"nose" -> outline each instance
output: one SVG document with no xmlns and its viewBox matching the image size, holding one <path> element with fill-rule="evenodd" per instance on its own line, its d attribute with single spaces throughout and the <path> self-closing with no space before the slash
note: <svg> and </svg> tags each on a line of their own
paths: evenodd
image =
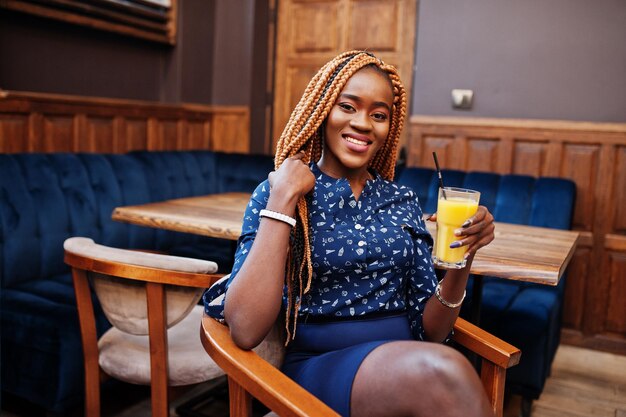
<svg viewBox="0 0 626 417">
<path fill-rule="evenodd" d="M 370 131 L 372 128 L 372 122 L 370 118 L 368 112 L 360 111 L 353 114 L 353 116 L 350 120 L 350 126 L 355 129 L 362 131 Z"/>
</svg>

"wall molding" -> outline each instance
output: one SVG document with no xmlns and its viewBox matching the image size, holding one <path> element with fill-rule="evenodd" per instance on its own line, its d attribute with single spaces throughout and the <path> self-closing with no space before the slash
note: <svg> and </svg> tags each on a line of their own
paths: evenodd
<svg viewBox="0 0 626 417">
<path fill-rule="evenodd" d="M 183 103 L 179 104 L 168 104 L 146 101 L 0 90 L 0 153 L 29 152 L 99 152 L 122 153 L 134 150 L 179 150 L 204 149 L 231 152 L 249 152 L 249 108 L 245 106 L 226 106 Z"/>
</svg>

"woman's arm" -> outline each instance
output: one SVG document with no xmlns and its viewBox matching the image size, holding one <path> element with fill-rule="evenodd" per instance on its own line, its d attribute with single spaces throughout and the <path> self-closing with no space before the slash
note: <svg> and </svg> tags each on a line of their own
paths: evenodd
<svg viewBox="0 0 626 417">
<path fill-rule="evenodd" d="M 226 294 L 224 313 L 225 319 L 229 326 L 233 341 L 242 348 L 250 349 L 258 345 L 265 337 L 275 322 L 281 307 L 286 264 L 291 230 L 291 225 L 278 220 L 262 217 L 260 221 L 257 233 L 249 253 L 236 276 L 231 283 Z M 315 183 L 315 179 L 308 166 L 301 161 L 303 155 L 299 154 L 285 160 L 279 169 L 269 174 L 270 194 L 266 209 L 285 214 L 294 218 L 297 201 L 312 189 Z"/>
<path fill-rule="evenodd" d="M 466 268 L 456 270 L 448 270 L 440 284 L 441 288 L 440 297 L 454 305 L 462 299 L 468 280 L 470 268 L 476 251 L 491 242 L 494 238 L 495 225 L 493 223 L 493 217 L 484 206 L 480 206 L 476 214 L 470 218 L 470 224 L 466 227 L 461 229 L 461 233 L 458 235 L 462 246 L 468 247 Z M 460 307 L 453 308 L 446 306 L 433 295 L 426 304 L 423 316 L 423 325 L 426 339 L 430 341 L 441 342 L 449 335 L 459 314 Z M 437 217 L 433 216 L 431 220 Z"/>
</svg>

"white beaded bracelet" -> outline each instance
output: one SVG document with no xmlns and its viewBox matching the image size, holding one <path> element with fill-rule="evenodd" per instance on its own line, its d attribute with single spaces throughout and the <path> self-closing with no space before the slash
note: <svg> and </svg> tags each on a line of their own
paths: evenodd
<svg viewBox="0 0 626 417">
<path fill-rule="evenodd" d="M 266 217 L 286 223 L 293 227 L 296 225 L 296 219 L 282 213 L 269 210 L 266 209 L 262 209 L 259 214 L 260 217 Z"/>
<path fill-rule="evenodd" d="M 460 301 L 456 303 L 451 303 L 446 300 L 442 297 L 440 292 L 441 290 L 441 282 L 439 282 L 436 287 L 435 295 L 439 301 L 440 303 L 449 308 L 456 308 L 460 306 L 461 306 L 462 302 L 463 302 L 466 295 L 466 292 L 465 289 L 462 297 Z"/>
</svg>

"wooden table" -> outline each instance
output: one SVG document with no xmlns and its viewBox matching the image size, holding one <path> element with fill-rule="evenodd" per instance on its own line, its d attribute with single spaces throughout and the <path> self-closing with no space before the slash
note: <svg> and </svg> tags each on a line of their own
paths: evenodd
<svg viewBox="0 0 626 417">
<path fill-rule="evenodd" d="M 226 193 L 204 196 L 184 198 L 140 205 L 119 207 L 114 210 L 112 216 L 113 220 L 144 226 L 189 233 L 231 240 L 237 240 L 241 233 L 242 221 L 245 208 L 250 198 L 250 193 Z"/>
<path fill-rule="evenodd" d="M 496 223 L 495 240 L 487 246 L 479 250 L 472 264 L 471 270 L 473 274 L 533 282 L 550 285 L 557 285 L 574 252 L 578 239 L 579 232 L 500 223 Z M 233 240 L 237 239 L 241 232 L 243 213 L 251 195 L 246 193 L 227 193 L 185 198 L 135 206 L 117 207 L 111 216 L 115 220 L 134 224 Z M 434 236 L 435 226 L 434 222 L 426 222 L 430 232 Z"/>
</svg>

